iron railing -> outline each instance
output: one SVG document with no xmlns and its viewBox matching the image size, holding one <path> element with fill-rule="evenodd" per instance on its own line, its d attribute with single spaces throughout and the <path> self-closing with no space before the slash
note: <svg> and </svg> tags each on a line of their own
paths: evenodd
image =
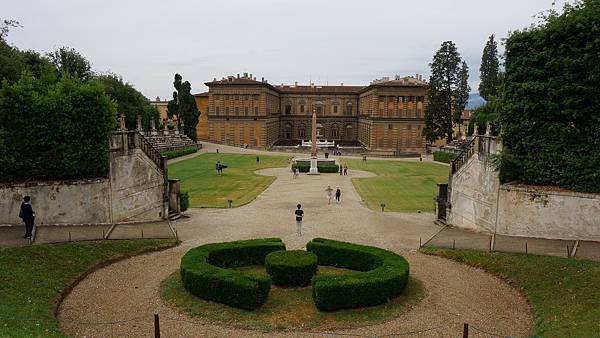
<svg viewBox="0 0 600 338">
<path fill-rule="evenodd" d="M 451 175 L 457 172 L 469 159 L 476 151 L 476 147 L 479 143 L 479 137 L 475 136 L 451 163 Z"/>
</svg>

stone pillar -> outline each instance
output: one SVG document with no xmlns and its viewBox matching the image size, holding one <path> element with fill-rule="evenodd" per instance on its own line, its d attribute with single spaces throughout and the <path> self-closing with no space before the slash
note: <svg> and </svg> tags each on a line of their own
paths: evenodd
<svg viewBox="0 0 600 338">
<path fill-rule="evenodd" d="M 491 136 L 491 123 L 488 122 L 486 126 L 486 129 L 485 136 Z"/>
<path fill-rule="evenodd" d="M 314 110 L 313 109 L 312 120 L 312 128 L 311 133 L 312 137 L 311 146 L 311 161 L 310 159 L 311 166 L 308 174 L 311 175 L 319 175 L 318 171 L 317 148 L 317 131 L 316 114 Z"/>
<path fill-rule="evenodd" d="M 136 130 L 141 133 L 143 133 L 142 122 L 142 118 L 140 114 L 137 115 L 136 124 Z"/>
<path fill-rule="evenodd" d="M 150 121 L 150 135 L 154 136 L 158 134 L 156 129 L 155 120 L 151 118 Z"/>
<path fill-rule="evenodd" d="M 474 125 L 474 129 L 473 136 L 477 136 L 479 133 L 478 128 L 478 124 L 475 123 Z"/>
</svg>

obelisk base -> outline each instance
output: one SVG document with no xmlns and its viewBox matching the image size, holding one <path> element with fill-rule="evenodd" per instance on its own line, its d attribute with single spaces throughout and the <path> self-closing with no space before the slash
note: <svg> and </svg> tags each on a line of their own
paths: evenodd
<svg viewBox="0 0 600 338">
<path fill-rule="evenodd" d="M 308 175 L 319 175 L 318 168 L 318 162 L 316 157 L 311 157 L 310 163 L 311 163 L 310 169 L 308 173 Z"/>
</svg>

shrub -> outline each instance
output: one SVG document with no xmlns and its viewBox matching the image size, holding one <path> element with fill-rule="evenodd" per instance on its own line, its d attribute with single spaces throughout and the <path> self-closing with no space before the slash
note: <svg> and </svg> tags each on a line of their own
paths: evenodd
<svg viewBox="0 0 600 338">
<path fill-rule="evenodd" d="M 168 151 L 162 153 L 161 154 L 169 159 L 171 159 L 190 154 L 194 153 L 198 151 L 198 147 L 196 146 L 192 146 L 194 147 L 188 147 L 180 149 L 169 151 Z"/>
<path fill-rule="evenodd" d="M 181 259 L 180 272 L 183 285 L 191 293 L 201 298 L 214 301 L 243 309 L 251 310 L 260 307 L 266 300 L 270 291 L 271 277 L 253 275 L 229 269 L 227 268 L 249 265 L 264 264 L 265 256 L 274 251 L 285 250 L 285 244 L 278 238 L 268 238 L 221 243 L 214 243 L 201 246 L 189 250 Z"/>
<path fill-rule="evenodd" d="M 434 161 L 442 162 L 447 163 L 451 163 L 457 156 L 457 154 L 453 153 L 438 151 L 436 152 L 434 152 L 433 155 Z"/>
<path fill-rule="evenodd" d="M 186 211 L 189 207 L 189 193 L 187 192 L 182 192 L 180 195 L 180 210 L 182 211 Z"/>
<path fill-rule="evenodd" d="M 339 171 L 339 165 L 335 164 L 321 164 L 317 166 L 319 172 L 322 173 L 338 173 Z M 298 168 L 301 173 L 309 172 L 310 168 L 310 165 L 302 164 L 295 164 L 291 167 L 294 169 Z"/>
<path fill-rule="evenodd" d="M 303 286 L 310 284 L 311 279 L 315 274 L 317 270 L 317 256 L 313 253 L 299 250 L 297 251 L 278 251 L 268 254 L 265 259 L 265 264 L 266 270 L 273 280 L 275 284 L 284 286 L 291 285 Z"/>
<path fill-rule="evenodd" d="M 109 137 L 116 122 L 116 106 L 106 94 L 103 85 L 96 81 L 81 82 L 78 78 L 64 76 L 57 82 L 49 81 L 50 74 L 45 74 L 39 79 L 34 77 L 28 72 L 24 72 L 16 83 L 0 82 L 0 131 L 3 145 L 0 151 L 0 180 L 7 181 L 22 179 L 64 179 L 94 177 L 103 177 L 108 174 L 109 162 Z"/>
<path fill-rule="evenodd" d="M 317 255 L 319 265 L 327 265 L 357 270 L 362 272 L 349 275 L 335 276 L 316 276 L 312 281 L 313 299 L 317 308 L 321 311 L 332 311 L 340 309 L 371 306 L 385 303 L 401 294 L 407 284 L 409 273 L 409 264 L 403 257 L 393 252 L 378 248 L 319 238 L 315 238 L 307 244 L 307 250 Z"/>
<path fill-rule="evenodd" d="M 502 131 L 503 153 L 501 159 L 500 174 L 502 182 L 517 181 L 538 185 L 556 185 L 581 192 L 600 192 L 600 97 L 599 92 L 600 68 L 597 55 L 600 55 L 600 40 L 597 35 L 600 24 L 600 6 L 597 0 L 585 0 L 566 7 L 562 13 L 549 15 L 540 25 L 526 30 L 513 32 L 506 42 L 505 81 L 501 104 L 500 121 Z"/>
</svg>

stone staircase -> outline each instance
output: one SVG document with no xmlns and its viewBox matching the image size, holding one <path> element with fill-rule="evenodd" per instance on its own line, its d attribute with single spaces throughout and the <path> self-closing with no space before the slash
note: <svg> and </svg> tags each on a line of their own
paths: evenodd
<svg viewBox="0 0 600 338">
<path fill-rule="evenodd" d="M 145 132 L 144 135 L 147 140 L 152 144 L 152 146 L 162 153 L 163 152 L 176 150 L 186 148 L 193 147 L 197 147 L 197 144 L 187 136 L 182 133 L 170 131 L 166 132 L 162 131 L 157 131 L 153 132 Z"/>
</svg>

